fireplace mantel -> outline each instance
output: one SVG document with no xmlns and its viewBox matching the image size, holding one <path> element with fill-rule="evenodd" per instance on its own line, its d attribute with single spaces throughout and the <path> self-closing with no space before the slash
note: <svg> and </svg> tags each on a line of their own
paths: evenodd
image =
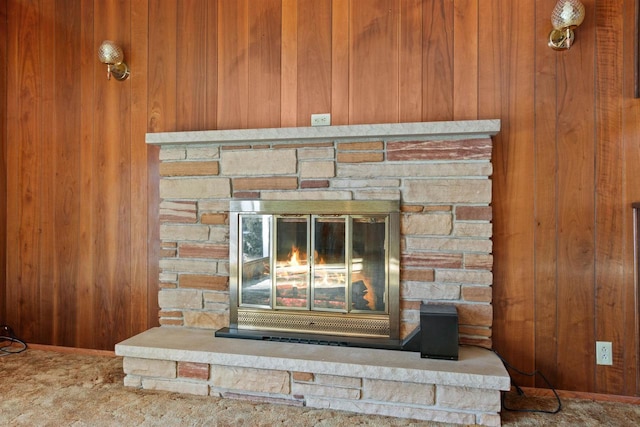
<svg viewBox="0 0 640 427">
<path fill-rule="evenodd" d="M 253 400 L 447 422 L 499 426 L 500 392 L 509 388 L 509 377 L 497 356 L 487 349 L 491 347 L 493 266 L 491 208 L 492 138 L 500 129 L 500 120 L 463 121 L 156 133 L 146 135 L 147 144 L 160 146 L 159 185 L 160 253 L 159 328 L 152 329 L 116 345 L 116 354 L 123 356 L 126 386 Z M 396 201 L 400 217 L 399 304 L 400 339 L 405 339 L 420 323 L 420 304 L 437 303 L 456 307 L 459 320 L 460 361 L 424 360 L 419 352 L 366 349 L 259 341 L 254 342 L 213 336 L 215 331 L 229 325 L 230 202 L 245 199 L 269 201 Z M 376 360 L 389 358 L 412 374 L 406 377 L 398 376 L 398 367 L 356 366 L 354 356 L 361 353 Z M 247 347 L 261 355 L 278 354 L 282 356 L 260 358 L 259 367 Z M 232 354 L 232 363 L 218 354 Z"/>
<path fill-rule="evenodd" d="M 337 140 L 345 141 L 358 140 L 368 140 L 384 138 L 432 138 L 441 140 L 486 138 L 497 134 L 500 129 L 500 119 L 488 120 L 452 121 L 399 123 L 300 127 L 249 129 L 169 132 L 159 133 L 150 133 L 146 135 L 146 144 L 157 145 L 175 145 L 215 143 L 236 143 L 241 144 L 250 143 L 279 141 L 283 142 L 298 141 L 314 141 Z"/>
</svg>

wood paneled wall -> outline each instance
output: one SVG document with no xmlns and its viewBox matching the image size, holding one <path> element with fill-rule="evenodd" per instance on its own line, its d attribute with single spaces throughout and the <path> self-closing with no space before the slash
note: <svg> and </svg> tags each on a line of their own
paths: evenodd
<svg viewBox="0 0 640 427">
<path fill-rule="evenodd" d="M 540 370 L 560 389 L 627 395 L 639 395 L 637 294 L 634 276 L 631 202 L 640 200 L 640 100 L 633 99 L 634 0 L 583 0 L 588 14 L 570 51 L 557 53 L 546 46 L 554 0 L 313 0 L 124 1 L 70 0 L 24 2 L 8 1 L 7 145 L 6 318 L 27 338 L 36 342 L 104 348 L 153 324 L 156 311 L 157 250 L 156 245 L 157 153 L 144 147 L 144 132 L 309 125 L 311 113 L 331 112 L 333 124 L 500 118 L 503 124 L 494 149 L 494 345 L 513 365 L 527 371 Z M 132 69 L 132 77 L 124 83 L 105 80 L 94 53 L 103 38 L 113 38 L 123 45 Z M 595 341 L 613 341 L 614 367 L 595 365 Z M 80 68 L 70 74 L 56 64 L 76 63 Z M 522 385 L 543 385 L 530 378 L 521 378 Z"/>
<path fill-rule="evenodd" d="M 3 133 L 7 141 L 6 198 L 6 293 L 3 303 L 7 321 L 23 339 L 36 343 L 106 349 L 112 349 L 115 343 L 154 324 L 157 314 L 157 275 L 149 279 L 148 232 L 148 187 L 148 154 L 144 139 L 147 128 L 147 31 L 148 7 L 144 1 L 129 2 L 68 0 L 46 1 L 12 1 L 5 2 L 8 20 L 6 123 Z M 104 39 L 116 40 L 126 52 L 126 60 L 137 73 L 125 82 L 106 79 L 106 67 L 97 60 L 97 48 Z"/>
</svg>

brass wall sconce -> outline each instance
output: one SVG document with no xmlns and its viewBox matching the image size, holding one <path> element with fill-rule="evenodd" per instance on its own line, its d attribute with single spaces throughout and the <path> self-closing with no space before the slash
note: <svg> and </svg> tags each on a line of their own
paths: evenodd
<svg viewBox="0 0 640 427">
<path fill-rule="evenodd" d="M 112 74 L 116 80 L 121 81 L 127 79 L 130 73 L 127 65 L 124 61 L 124 55 L 122 49 L 114 42 L 106 39 L 100 46 L 98 52 L 98 57 L 101 63 L 107 64 L 107 77 L 109 80 Z"/>
<path fill-rule="evenodd" d="M 583 21 L 585 16 L 585 6 L 578 0 L 559 0 L 553 10 L 551 17 L 551 21 L 554 28 L 550 33 L 548 45 L 553 49 L 558 50 L 568 50 L 573 44 L 575 37 L 573 29 L 580 25 Z"/>
</svg>

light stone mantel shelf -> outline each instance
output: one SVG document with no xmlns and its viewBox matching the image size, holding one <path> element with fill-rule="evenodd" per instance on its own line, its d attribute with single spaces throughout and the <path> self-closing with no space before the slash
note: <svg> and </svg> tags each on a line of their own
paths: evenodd
<svg viewBox="0 0 640 427">
<path fill-rule="evenodd" d="M 381 138 L 390 139 L 411 137 L 416 138 L 461 139 L 486 138 L 497 134 L 500 129 L 500 119 L 486 120 L 419 122 L 376 124 L 366 124 L 327 126 L 250 129 L 221 130 L 150 133 L 146 134 L 146 143 L 153 145 L 197 144 L 218 143 L 241 143 L 304 140 L 304 141 L 335 140 L 348 141 L 352 139 L 363 140 Z"/>
</svg>

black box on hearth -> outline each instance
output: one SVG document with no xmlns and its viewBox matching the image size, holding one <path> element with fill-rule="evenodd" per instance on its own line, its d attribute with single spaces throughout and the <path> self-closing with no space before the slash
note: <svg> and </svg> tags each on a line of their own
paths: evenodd
<svg viewBox="0 0 640 427">
<path fill-rule="evenodd" d="M 439 359 L 458 360 L 458 316 L 456 307 L 451 305 L 429 304 L 422 303 L 420 309 L 420 333 L 421 335 L 420 348 L 421 357 Z"/>
</svg>

